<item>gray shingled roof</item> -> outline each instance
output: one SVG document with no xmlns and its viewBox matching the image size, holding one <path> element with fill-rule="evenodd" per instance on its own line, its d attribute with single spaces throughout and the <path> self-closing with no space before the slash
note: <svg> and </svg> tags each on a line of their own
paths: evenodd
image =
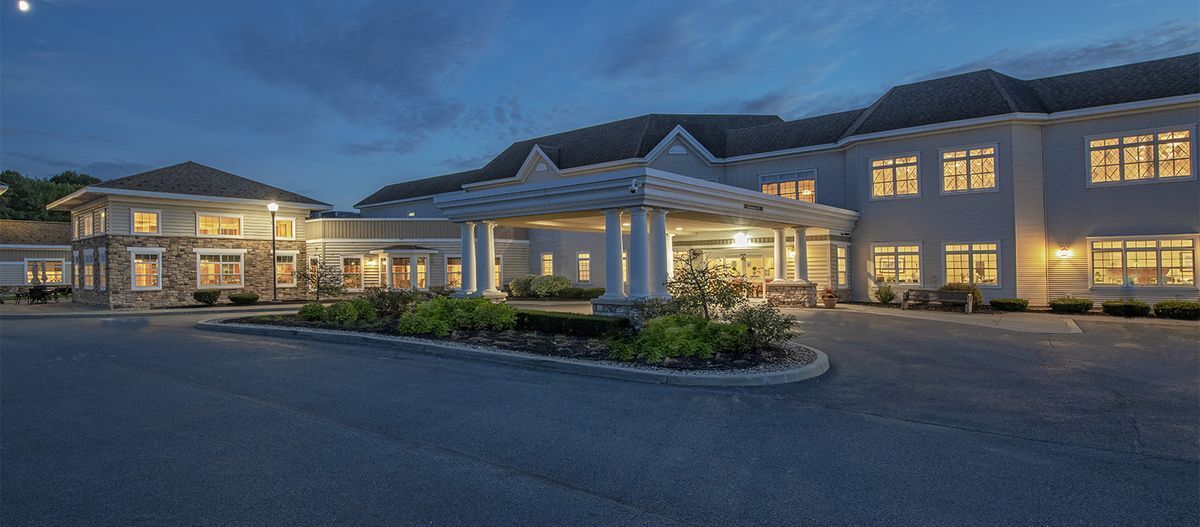
<svg viewBox="0 0 1200 527">
<path fill-rule="evenodd" d="M 717 157 L 730 157 L 832 143 L 849 136 L 1019 112 L 1046 113 L 1200 93 L 1200 52 L 1181 56 L 1032 80 L 1017 79 L 989 69 L 895 86 L 869 107 L 786 122 L 776 116 L 750 115 L 688 115 L 650 114 L 514 143 L 480 169 L 387 185 L 355 205 L 360 206 L 460 190 L 462 185 L 514 176 L 535 144 L 540 146 L 562 169 L 644 156 L 678 124 L 684 128 Z"/>
<path fill-rule="evenodd" d="M 329 205 L 323 202 L 197 163 L 190 161 L 160 168 L 129 176 L 102 182 L 91 186 L 95 187 L 216 197 L 267 200 L 318 205 Z"/>
<path fill-rule="evenodd" d="M 27 245 L 70 245 L 71 224 L 66 222 L 12 220 L 0 220 L 0 244 Z"/>
</svg>

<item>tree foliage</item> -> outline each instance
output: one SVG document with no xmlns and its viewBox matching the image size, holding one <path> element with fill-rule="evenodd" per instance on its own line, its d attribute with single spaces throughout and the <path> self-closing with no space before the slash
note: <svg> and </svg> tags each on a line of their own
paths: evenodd
<svg viewBox="0 0 1200 527">
<path fill-rule="evenodd" d="M 10 187 L 0 198 L 0 219 L 34 220 L 45 221 L 70 221 L 70 215 L 66 212 L 45 210 L 46 205 L 83 187 L 100 182 L 97 178 L 72 171 L 66 171 L 47 179 L 27 177 L 16 171 L 6 170 L 0 173 L 0 182 Z"/>
<path fill-rule="evenodd" d="M 336 297 L 344 294 L 346 289 L 340 267 L 324 263 L 320 263 L 314 266 L 297 270 L 297 281 L 306 285 L 318 302 L 323 297 Z"/>
<path fill-rule="evenodd" d="M 701 258 L 699 251 L 691 250 L 686 257 L 678 257 L 675 276 L 666 283 L 667 288 L 679 310 L 700 316 L 707 320 L 711 320 L 723 317 L 746 302 L 752 291 L 752 284 L 743 278 L 734 266 L 719 263 Z"/>
</svg>

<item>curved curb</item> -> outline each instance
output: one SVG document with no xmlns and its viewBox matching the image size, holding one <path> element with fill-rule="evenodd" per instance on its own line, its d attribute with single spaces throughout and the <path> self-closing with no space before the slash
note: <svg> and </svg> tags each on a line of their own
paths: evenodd
<svg viewBox="0 0 1200 527">
<path fill-rule="evenodd" d="M 211 308 L 189 308 L 146 310 L 101 310 L 53 313 L 16 313 L 10 314 L 0 313 L 0 319 L 7 320 L 69 319 L 84 318 L 110 318 L 171 316 L 205 314 L 217 315 L 254 313 L 265 314 L 276 312 L 293 312 L 297 306 L 286 305 L 284 306 L 250 306 L 243 308 L 222 308 L 218 311 Z"/>
<path fill-rule="evenodd" d="M 377 346 L 393 347 L 400 345 L 407 351 L 437 356 L 482 361 L 527 367 L 544 370 L 639 382 L 687 386 L 762 386 L 797 382 L 819 376 L 829 370 L 828 355 L 807 345 L 818 357 L 812 364 L 776 371 L 741 374 L 692 374 L 651 371 L 601 364 L 593 364 L 572 360 L 550 357 L 537 357 L 422 340 L 351 333 L 333 333 L 310 329 L 227 324 L 228 318 L 215 318 L 198 322 L 195 327 L 202 330 L 242 334 L 290 338 L 337 343 L 359 343 Z"/>
</svg>

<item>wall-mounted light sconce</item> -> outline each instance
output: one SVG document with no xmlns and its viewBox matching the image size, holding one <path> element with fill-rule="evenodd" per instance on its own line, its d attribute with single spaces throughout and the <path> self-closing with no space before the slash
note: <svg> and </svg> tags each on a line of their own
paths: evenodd
<svg viewBox="0 0 1200 527">
<path fill-rule="evenodd" d="M 735 246 L 744 246 L 748 244 L 749 236 L 743 232 L 739 232 L 735 233 L 733 237 Z"/>
<path fill-rule="evenodd" d="M 1066 246 L 1063 246 L 1056 251 L 1056 257 L 1064 259 L 1069 258 L 1073 256 L 1073 252 L 1072 249 Z"/>
</svg>

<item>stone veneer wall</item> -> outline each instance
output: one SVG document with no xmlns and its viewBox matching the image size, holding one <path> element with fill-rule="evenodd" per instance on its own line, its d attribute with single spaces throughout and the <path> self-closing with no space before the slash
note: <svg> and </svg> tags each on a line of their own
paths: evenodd
<svg viewBox="0 0 1200 527">
<path fill-rule="evenodd" d="M 72 302 L 96 305 L 109 305 L 109 290 L 100 290 L 99 275 L 99 260 L 98 249 L 107 246 L 109 236 L 97 236 L 76 241 L 72 243 L 72 252 L 79 255 L 75 259 L 72 271 Z M 93 279 L 94 288 L 89 290 L 82 287 L 80 280 L 80 271 L 84 265 L 83 252 L 89 249 L 96 252 L 93 265 L 89 272 Z M 109 285 L 114 281 L 111 272 L 107 278 Z M 111 271 L 111 261 L 109 257 L 107 265 Z M 106 249 L 110 255 L 112 249 Z"/>
<path fill-rule="evenodd" d="M 192 295 L 197 289 L 197 256 L 193 249 L 247 249 L 243 259 L 243 288 L 223 289 L 222 302 L 226 301 L 228 293 L 246 291 L 258 293 L 263 301 L 270 301 L 272 292 L 273 266 L 270 240 L 226 239 L 214 238 L 129 236 L 111 235 L 75 243 L 75 249 L 107 246 L 108 286 L 106 292 L 75 290 L 74 301 L 83 303 L 107 305 L 113 308 L 142 308 L 192 305 L 196 303 Z M 165 247 L 162 259 L 162 291 L 132 291 L 131 267 L 132 262 L 128 247 Z M 300 251 L 296 260 L 298 268 L 307 262 L 305 241 L 281 240 L 275 245 L 278 250 Z M 304 286 L 278 288 L 279 300 L 301 300 L 306 298 Z"/>
<path fill-rule="evenodd" d="M 766 296 L 769 301 L 776 305 L 784 307 L 815 307 L 817 300 L 816 284 L 786 283 L 774 283 L 766 284 Z"/>
</svg>

